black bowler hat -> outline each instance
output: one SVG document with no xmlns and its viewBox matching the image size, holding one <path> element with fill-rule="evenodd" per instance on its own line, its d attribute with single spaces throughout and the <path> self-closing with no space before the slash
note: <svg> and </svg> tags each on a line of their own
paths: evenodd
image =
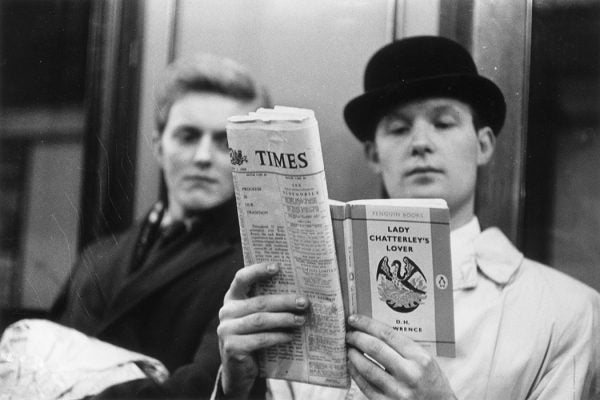
<svg viewBox="0 0 600 400">
<path fill-rule="evenodd" d="M 370 59 L 365 70 L 364 83 L 365 93 L 351 100 L 344 109 L 344 118 L 352 133 L 361 141 L 372 140 L 377 122 L 390 107 L 406 101 L 431 97 L 448 97 L 460 100 L 473 107 L 484 124 L 490 126 L 497 136 L 502 127 L 506 112 L 506 106 L 503 94 L 492 81 L 478 74 L 476 66 L 470 54 L 459 44 L 449 39 L 432 36 L 417 36 L 393 42 L 378 50 Z"/>
</svg>

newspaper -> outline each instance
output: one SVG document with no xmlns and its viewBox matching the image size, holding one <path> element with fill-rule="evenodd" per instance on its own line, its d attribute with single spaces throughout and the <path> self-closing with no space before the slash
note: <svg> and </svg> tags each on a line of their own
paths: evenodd
<svg viewBox="0 0 600 400">
<path fill-rule="evenodd" d="M 227 131 L 245 263 L 247 265 L 262 262 L 278 262 L 282 271 L 276 278 L 256 288 L 256 294 L 297 293 L 305 296 L 312 302 L 307 324 L 297 330 L 291 343 L 270 348 L 264 351 L 261 358 L 261 375 L 271 378 L 292 380 L 334 387 L 348 387 L 350 383 L 345 344 L 345 318 L 336 255 L 318 126 L 312 110 L 276 106 L 274 109 L 260 109 L 246 116 L 236 116 L 229 119 Z"/>
</svg>

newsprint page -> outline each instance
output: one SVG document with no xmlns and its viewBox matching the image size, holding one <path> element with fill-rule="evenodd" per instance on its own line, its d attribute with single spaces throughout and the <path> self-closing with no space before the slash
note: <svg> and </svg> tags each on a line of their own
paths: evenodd
<svg viewBox="0 0 600 400">
<path fill-rule="evenodd" d="M 281 272 L 275 280 L 257 288 L 257 294 L 292 292 L 300 292 L 311 301 L 311 311 L 307 324 L 297 331 L 297 336 L 292 343 L 271 348 L 263 353 L 262 374 L 271 378 L 292 380 L 337 387 L 349 387 L 349 378 L 346 367 L 345 330 L 345 318 L 338 271 L 318 125 L 312 110 L 277 107 L 273 110 L 261 109 L 245 117 L 231 117 L 227 130 L 233 168 L 233 176 L 241 230 L 245 265 L 267 261 L 280 263 Z"/>
</svg>

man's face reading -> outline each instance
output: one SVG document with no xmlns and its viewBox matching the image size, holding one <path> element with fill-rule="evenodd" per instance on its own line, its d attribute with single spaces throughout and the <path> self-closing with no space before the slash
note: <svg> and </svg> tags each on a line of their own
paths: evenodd
<svg viewBox="0 0 600 400">
<path fill-rule="evenodd" d="M 168 191 L 170 214 L 175 218 L 180 218 L 198 211 L 210 209 L 223 203 L 232 197 L 234 193 L 226 134 L 226 125 L 228 117 L 253 111 L 251 104 L 243 103 L 235 99 L 218 94 L 193 92 L 185 95 L 176 101 L 171 108 L 167 124 L 161 136 L 155 137 L 155 147 L 157 158 L 163 170 Z"/>
<path fill-rule="evenodd" d="M 473 114 L 470 106 L 458 100 L 446 98 L 431 98 L 402 104 L 391 110 L 377 125 L 373 144 L 367 145 L 367 156 L 375 170 L 382 176 L 386 188 L 391 198 L 442 198 L 447 201 L 451 211 L 464 207 L 473 207 L 476 178 L 478 166 L 487 163 L 493 151 L 493 134 L 489 128 L 484 128 L 477 132 L 473 124 Z"/>
</svg>

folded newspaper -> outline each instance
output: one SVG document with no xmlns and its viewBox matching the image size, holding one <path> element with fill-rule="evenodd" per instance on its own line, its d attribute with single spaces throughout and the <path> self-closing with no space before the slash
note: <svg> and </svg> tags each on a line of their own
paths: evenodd
<svg viewBox="0 0 600 400">
<path fill-rule="evenodd" d="M 437 355 L 454 356 L 454 327 L 449 240 L 449 219 L 447 207 L 443 200 L 368 200 L 346 203 L 329 201 L 318 126 L 313 110 L 277 106 L 273 109 L 260 109 L 247 115 L 230 117 L 227 130 L 245 265 L 261 262 L 278 262 L 282 272 L 270 281 L 256 286 L 256 294 L 300 293 L 312 302 L 307 324 L 297 330 L 291 343 L 265 349 L 260 358 L 261 375 L 269 378 L 290 380 L 335 387 L 349 387 L 350 381 L 347 365 L 347 350 L 345 340 L 345 318 L 352 313 L 359 312 L 382 321 L 409 336 Z"/>
</svg>

